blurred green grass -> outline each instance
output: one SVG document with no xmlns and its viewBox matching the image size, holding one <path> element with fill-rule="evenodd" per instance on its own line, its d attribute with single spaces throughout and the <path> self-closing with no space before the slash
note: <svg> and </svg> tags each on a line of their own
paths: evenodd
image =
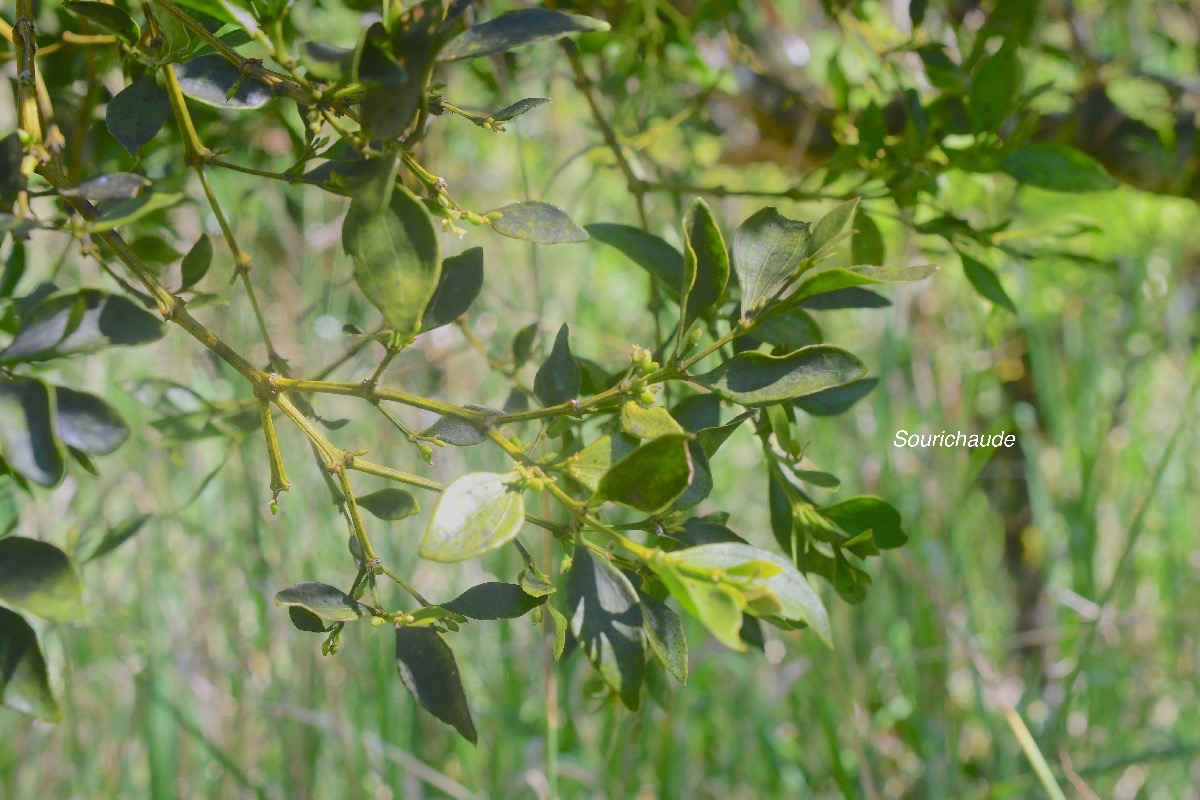
<svg viewBox="0 0 1200 800">
<path fill-rule="evenodd" d="M 864 356 L 881 387 L 845 417 L 804 423 L 814 462 L 843 479 L 842 495 L 876 491 L 899 506 L 913 541 L 872 568 L 876 583 L 863 606 L 849 607 L 821 586 L 833 615 L 836 649 L 829 652 L 802 635 L 773 632 L 765 655 L 729 654 L 689 621 L 690 685 L 665 687 L 636 715 L 605 701 L 580 657 L 555 666 L 544 629 L 524 621 L 470 624 L 453 641 L 481 737 L 476 749 L 417 709 L 396 678 L 389 637 L 365 626 L 347 632 L 341 654 L 327 659 L 269 598 L 298 580 L 346 581 L 345 530 L 298 435 L 282 430 L 293 487 L 271 518 L 266 463 L 258 437 L 166 446 L 128 387 L 149 376 L 175 379 L 213 400 L 243 400 L 245 387 L 177 331 L 152 348 L 91 359 L 66 376 L 110 397 L 133 424 L 134 436 L 97 478 L 75 475 L 54 492 L 23 500 L 15 532 L 83 551 L 110 523 L 138 510 L 156 515 L 133 541 L 84 569 L 92 612 L 77 625 L 41 628 L 67 717 L 53 727 L 0 710 L 0 797 L 349 797 L 865 797 L 990 798 L 1043 796 L 1001 710 L 1013 702 L 1066 786 L 1068 766 L 1101 797 L 1193 797 L 1200 777 L 1196 619 L 1200 566 L 1196 402 L 1196 298 L 1200 283 L 1200 216 L 1195 205 L 1123 190 L 1081 199 L 1014 189 L 996 178 L 953 176 L 944 201 L 974 223 L 1017 209 L 1018 224 L 1069 253 L 1095 256 L 1097 265 L 1057 256 L 996 265 L 1021 310 L 1018 322 L 976 298 L 954 258 L 885 224 L 891 260 L 937 262 L 943 269 L 933 281 L 893 292 L 890 310 L 824 313 L 828 338 Z M 546 94 L 556 101 L 497 137 L 447 119 L 424 153 L 468 206 L 486 210 L 529 195 L 561 204 L 579 222 L 634 221 L 621 181 L 582 120 L 586 114 L 552 52 L 512 96 Z M 317 190 L 292 188 L 289 213 L 282 193 L 244 176 L 220 173 L 216 186 L 238 222 L 279 348 L 301 376 L 332 360 L 346 344 L 321 318 L 367 325 L 371 313 L 353 291 L 333 226 L 342 208 Z M 501 358 L 518 328 L 535 320 L 546 333 L 571 320 L 580 354 L 614 366 L 651 337 L 644 275 L 599 244 L 537 248 L 470 230 L 459 246 L 484 245 L 488 279 L 472 325 Z M 1028 534 L 1047 571 L 1040 628 L 1014 635 L 1014 588 L 1004 568 L 1004 519 L 992 508 L 967 450 L 896 450 L 895 431 L 968 430 L 991 424 L 1018 431 L 1029 458 L 1008 480 L 1028 482 L 1032 511 Z M 463 402 L 503 404 L 505 384 L 454 330 L 429 336 L 388 370 L 386 383 Z M 444 599 L 489 574 L 511 581 L 520 565 L 507 551 L 456 568 L 419 562 L 414 552 L 423 517 L 371 528 L 380 553 L 432 599 Z M 718 466 L 712 507 L 735 512 L 733 527 L 756 542 L 770 543 L 764 478 L 749 431 L 741 431 Z M 321 397 L 322 416 L 353 419 L 335 441 L 369 448 L 377 460 L 421 472 L 417 454 L 360 403 Z M 1040 413 L 1019 403 L 1008 420 L 999 373 L 1016 368 L 1002 345 L 1022 328 Z M 206 323 L 262 360 L 244 298 L 198 312 Z M 428 473 L 441 480 L 504 462 L 497 452 L 445 450 Z M 788 177 L 765 167 L 735 171 L 717 164 L 696 172 L 697 183 L 785 184 Z M 1097 625 L 1061 737 L 1051 727 L 1063 683 Z M 1111 585 L 1134 518 L 1145 503 L 1144 529 L 1107 607 L 1094 603 Z M 652 227 L 677 242 L 677 205 L 664 195 L 651 201 Z M 726 234 L 762 202 L 726 198 L 712 202 Z M 557 567 L 557 555 L 531 530 L 523 538 L 544 565 Z M 1024 654 L 1045 647 L 1045 685 L 1031 677 Z M 781 213 L 814 220 L 824 207 L 782 201 Z M 1173 436 L 1180 440 L 1155 493 L 1150 479 Z M 374 362 L 362 356 L 337 373 L 349 381 L 368 375 Z M 1101 233 L 1059 235 L 1078 218 L 1100 224 Z M 200 221 L 180 215 L 181 239 L 195 238 Z M 226 281 L 232 265 L 224 252 L 209 280 Z M 991 665 L 999 679 L 983 680 L 971 654 Z M 79 264 L 85 282 L 104 285 L 95 266 Z M 16 514 L 12 501 L 0 495 L 0 524 Z M 404 409 L 402 418 L 422 427 L 432 419 Z"/>
</svg>

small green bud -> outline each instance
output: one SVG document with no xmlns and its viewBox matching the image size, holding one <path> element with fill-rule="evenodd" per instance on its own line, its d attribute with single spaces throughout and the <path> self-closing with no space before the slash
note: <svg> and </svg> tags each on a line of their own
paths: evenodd
<svg viewBox="0 0 1200 800">
<path fill-rule="evenodd" d="M 377 616 L 372 616 L 370 624 L 374 627 L 379 627 L 386 623 L 386 621 L 383 617 Z"/>
<path fill-rule="evenodd" d="M 639 397 L 639 401 L 641 404 L 649 406 L 654 404 L 656 399 L 655 393 L 648 387 L 642 389 Z"/>
<path fill-rule="evenodd" d="M 279 512 L 279 505 L 276 500 L 272 499 L 269 506 L 272 515 L 277 516 Z"/>
<path fill-rule="evenodd" d="M 433 461 L 433 450 L 431 446 L 424 442 L 418 442 L 417 447 L 422 458 L 428 465 L 432 465 Z"/>
</svg>

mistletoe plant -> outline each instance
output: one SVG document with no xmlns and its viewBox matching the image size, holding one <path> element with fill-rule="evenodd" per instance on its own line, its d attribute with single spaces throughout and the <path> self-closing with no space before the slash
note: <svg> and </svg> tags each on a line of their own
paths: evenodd
<svg viewBox="0 0 1200 800">
<path fill-rule="evenodd" d="M 38 56 L 32 0 L 20 0 L 9 34 L 16 58 L 19 129 L 4 140 L 4 234 L 11 241 L 0 292 L 8 343 L 0 355 L 0 452 L 6 473 L 22 487 L 57 485 L 72 458 L 86 469 L 128 437 L 128 427 L 104 400 L 36 377 L 43 363 L 81 357 L 97 348 L 153 342 L 172 322 L 245 378 L 248 403 L 231 410 L 201 404 L 181 413 L 165 390 L 148 401 L 170 415 L 159 425 L 264 437 L 272 511 L 290 486 L 277 435 L 277 419 L 286 419 L 309 442 L 348 528 L 351 557 L 343 589 L 319 582 L 300 582 L 275 595 L 298 629 L 324 635 L 323 653 L 337 653 L 345 626 L 364 620 L 393 629 L 400 678 L 421 705 L 473 742 L 477 736 L 447 637 L 470 621 L 550 615 L 556 657 L 579 648 L 625 706 L 637 708 L 646 670 L 656 661 L 682 683 L 687 679 L 687 644 L 675 604 L 735 651 L 762 644 L 761 622 L 831 640 L 829 617 L 806 574 L 822 576 L 850 603 L 862 600 L 869 576 L 855 563 L 905 542 L 898 515 L 887 502 L 864 495 L 821 507 L 808 492 L 838 481 L 812 466 L 796 429 L 797 415 L 839 414 L 873 387 L 860 358 L 827 343 L 809 310 L 869 305 L 879 298 L 861 287 L 918 280 L 932 267 L 885 267 L 873 224 L 852 238 L 853 267 L 833 268 L 822 262 L 851 237 L 858 201 L 850 198 L 812 225 L 763 207 L 727 236 L 703 200 L 692 201 L 681 221 L 682 252 L 643 228 L 603 222 L 583 228 L 552 204 L 528 201 L 482 213 L 465 208 L 416 154 L 435 118 L 463 117 L 491 132 L 548 101 L 532 97 L 492 113 L 470 111 L 445 98 L 437 68 L 560 39 L 586 94 L 589 87 L 570 37 L 602 34 L 607 23 L 542 8 L 516 10 L 468 27 L 464 4 L 425 0 L 406 10 L 391 1 L 348 50 L 297 32 L 282 0 L 150 0 L 137 20 L 118 4 L 67 1 L 57 13 L 64 32 Z M 226 168 L 350 197 L 340 234 L 358 289 L 382 315 L 382 327 L 369 334 L 351 328 L 348 354 L 313 379 L 294 376 L 274 346 L 251 279 L 252 258 L 240 245 L 207 176 Z M 602 365 L 576 357 L 565 323 L 528 383 L 538 326 L 519 332 L 509 357 L 499 358 L 475 337 L 467 320 L 486 273 L 481 247 L 443 258 L 441 230 L 460 233 L 463 222 L 505 236 L 556 246 L 596 238 L 647 270 L 656 292 L 659 339 L 634 346 L 626 364 Z M 170 287 L 150 264 L 152 249 L 127 236 L 166 225 L 162 210 L 188 201 L 181 177 L 153 182 L 138 172 L 100 171 L 68 160 L 72 114 L 86 119 L 102 92 L 89 90 L 70 113 L 58 117 L 40 65 L 61 84 L 53 56 L 84 46 L 106 53 L 125 78 L 104 109 L 107 131 L 137 160 L 170 120 L 180 155 L 233 256 L 235 279 L 250 301 L 264 350 L 261 368 L 191 314 L 214 296 L 202 291 L 214 246 L 204 233 L 181 259 L 179 284 Z M 418 548 L 422 558 L 453 563 L 514 546 L 525 564 L 513 583 L 483 583 L 446 602 L 430 602 L 377 554 L 364 514 L 393 522 L 419 512 L 418 498 L 399 487 L 360 496 L 351 477 L 374 475 L 438 496 Z M 504 409 L 445 402 L 383 385 L 384 370 L 425 332 L 455 323 L 515 387 Z M 498 447 L 512 462 L 507 471 L 467 473 L 445 485 L 422 474 L 373 461 L 353 443 L 335 442 L 318 411 L 320 395 L 352 395 L 386 418 L 427 464 L 442 445 Z M 753 546 L 727 526 L 729 514 L 694 511 L 713 492 L 713 463 L 731 433 L 752 426 L 760 442 L 773 530 L 783 554 Z M 307 124 L 294 141 L 295 163 L 280 174 L 239 163 L 203 142 L 192 111 L 199 106 L 270 114 L 279 104 L 294 104 Z M 12 536 L 0 542 L 0 601 L 54 619 L 71 619 L 82 590 L 70 559 L 49 544 Z M 25 241 L 34 231 L 60 231 L 100 264 L 120 291 L 44 285 L 22 298 L 13 293 L 25 269 Z M 0 609 L 0 661 L 18 666 L 0 676 L 0 695 L 9 705 L 49 718 L 57 713 L 35 636 L 17 611 Z M 564 557 L 556 578 L 535 562 L 518 537 L 537 527 L 561 546 Z M 360 381 L 330 381 L 331 371 L 372 345 L 383 350 L 376 369 Z M 426 430 L 413 430 L 390 409 L 394 404 L 434 412 L 440 419 Z M 141 517 L 112 530 L 90 556 L 112 550 L 145 520 Z M 551 519 L 527 512 L 527 497 L 546 494 L 560 510 Z M 84 23 L 102 34 L 71 33 Z"/>
</svg>

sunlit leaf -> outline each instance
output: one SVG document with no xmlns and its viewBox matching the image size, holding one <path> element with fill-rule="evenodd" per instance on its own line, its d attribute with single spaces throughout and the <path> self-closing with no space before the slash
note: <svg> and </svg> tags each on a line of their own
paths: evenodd
<svg viewBox="0 0 1200 800">
<path fill-rule="evenodd" d="M 512 485 L 517 479 L 516 474 L 470 473 L 455 479 L 442 493 L 433 511 L 419 548 L 420 557 L 436 561 L 451 562 L 473 558 L 500 547 L 510 541 L 519 533 L 524 521 L 524 500 L 521 490 Z"/>
<path fill-rule="evenodd" d="M 964 273 L 975 290 L 980 296 L 1016 315 L 1017 311 L 1015 305 L 1004 288 L 997 274 L 989 267 L 980 261 L 965 254 L 960 254 Z"/>
<path fill-rule="evenodd" d="M 637 440 L 624 434 L 619 433 L 601 437 L 568 459 L 565 469 L 566 473 L 588 489 L 594 492 L 598 489 L 600 482 L 611 466 L 634 450 L 637 445 Z"/>
<path fill-rule="evenodd" d="M 0 605 L 0 703 L 24 714 L 53 722 L 61 720 L 62 714 L 49 683 L 47 667 L 34 631 L 20 615 Z"/>
<path fill-rule="evenodd" d="M 82 614 L 83 584 L 67 555 L 57 547 L 46 542 L 16 536 L 0 539 L 0 602 L 50 620 L 66 622 L 77 620 Z"/>
<path fill-rule="evenodd" d="M 619 419 L 622 430 L 629 435 L 644 439 L 652 439 L 663 435 L 684 433 L 683 429 L 665 408 L 658 406 L 646 408 L 632 399 L 622 405 Z"/>
<path fill-rule="evenodd" d="M 357 505 L 379 519 L 391 521 L 400 520 L 419 513 L 420 507 L 416 498 L 409 492 L 396 488 L 387 488 L 356 498 Z"/>
<path fill-rule="evenodd" d="M 772 356 L 756 352 L 740 353 L 708 373 L 694 377 L 695 382 L 709 389 L 723 398 L 748 407 L 756 407 L 797 398 L 852 381 L 865 373 L 865 365 L 852 353 L 827 345 L 813 345 L 782 356 Z"/>
<path fill-rule="evenodd" d="M 693 478 L 693 466 L 688 447 L 691 435 L 681 433 L 664 435 L 643 444 L 613 464 L 600 481 L 597 490 L 597 499 L 605 499 L 649 513 L 660 512 L 684 493 Z"/>
<path fill-rule="evenodd" d="M 867 265 L 829 269 L 812 275 L 803 281 L 797 288 L 794 296 L 796 300 L 806 300 L 812 297 L 843 289 L 872 284 L 900 284 L 918 281 L 937 273 L 937 266 L 925 264 L 907 267 L 886 267 Z"/>
<path fill-rule="evenodd" d="M 303 608 L 322 619 L 328 621 L 350 622 L 371 614 L 370 609 L 350 596 L 332 586 L 317 582 L 302 582 L 282 590 L 275 595 L 275 604 L 282 606 Z"/>
<path fill-rule="evenodd" d="M 811 230 L 809 223 L 789 219 L 779 214 L 774 207 L 767 207 L 755 213 L 739 226 L 733 236 L 733 266 L 737 274 L 742 293 L 741 308 L 742 317 L 746 317 L 766 303 L 797 271 L 803 258 L 810 254 Z"/>
<path fill-rule="evenodd" d="M 442 608 L 472 619 L 480 620 L 513 619 L 521 617 L 546 601 L 546 595 L 532 596 L 519 585 L 500 582 L 487 582 L 471 587 L 453 600 L 441 604 Z"/>
<path fill-rule="evenodd" d="M 811 234 L 810 251 L 814 256 L 836 240 L 843 232 L 858 207 L 859 199 L 855 198 L 840 204 L 828 213 L 812 226 Z"/>
<path fill-rule="evenodd" d="M 683 221 L 683 229 L 685 249 L 683 281 L 681 291 L 682 320 L 678 342 L 681 347 L 691 325 L 708 311 L 721 297 L 729 280 L 730 268 L 724 240 L 708 206 L 702 199 L 697 198 L 688 208 Z"/>
<path fill-rule="evenodd" d="M 553 204 L 535 201 L 524 201 L 496 209 L 502 216 L 491 223 L 492 229 L 503 236 L 545 244 L 571 243 L 587 241 L 589 237 L 588 231 L 576 224 L 564 211 Z"/>
</svg>

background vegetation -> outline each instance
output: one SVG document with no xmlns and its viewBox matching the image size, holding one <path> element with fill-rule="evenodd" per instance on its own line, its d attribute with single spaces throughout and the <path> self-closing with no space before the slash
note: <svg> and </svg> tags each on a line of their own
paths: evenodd
<svg viewBox="0 0 1200 800">
<path fill-rule="evenodd" d="M 1197 625 L 1200 495 L 1196 410 L 1200 225 L 1193 176 L 1200 20 L 1186 2 L 1037 3 L 1001 37 L 1020 49 L 1021 92 L 1050 87 L 1021 105 L 1023 124 L 1094 155 L 1122 185 L 1093 195 L 1048 191 L 956 156 L 944 137 L 911 135 L 914 116 L 893 133 L 878 164 L 838 159 L 861 144 L 863 110 L 910 90 L 923 99 L 954 95 L 956 46 L 987 21 L 1007 24 L 990 4 L 932 4 L 916 34 L 903 3 L 575 3 L 615 28 L 577 41 L 626 165 L 617 162 L 561 48 L 533 48 L 454 72 L 445 94 L 487 109 L 535 95 L 554 99 L 494 135 L 458 118 L 438 119 L 422 148 L 466 207 L 485 209 L 528 198 L 557 202 L 577 221 L 641 223 L 624 167 L 634 169 L 649 228 L 674 241 L 684 202 L 701 187 L 726 231 L 767 202 L 791 218 L 818 219 L 841 193 L 860 194 L 882 229 L 889 263 L 938 263 L 934 280 L 889 291 L 890 308 L 821 312 L 827 336 L 860 354 L 881 385 L 843 417 L 806 419 L 802 429 L 820 468 L 842 478 L 839 494 L 878 493 L 899 506 L 911 543 L 868 567 L 875 583 L 862 606 L 849 606 L 820 583 L 833 619 L 834 651 L 801 634 L 772 631 L 762 654 L 731 654 L 693 624 L 690 684 L 652 687 L 653 701 L 634 714 L 607 699 L 581 657 L 554 664 L 550 629 L 521 620 L 474 626 L 454 641 L 480 736 L 475 748 L 420 711 L 395 679 L 390 639 L 359 626 L 342 655 L 325 659 L 270 600 L 280 587 L 344 559 L 345 531 L 298 436 L 282 441 L 296 487 L 270 516 L 267 468 L 258 436 L 204 436 L 159 421 L 168 407 L 191 411 L 191 396 L 150 397 L 146 380 L 171 379 L 215 405 L 243 400 L 244 385 L 177 331 L 152 346 L 72 361 L 55 378 L 108 398 L 134 431 L 97 478 L 75 470 L 54 491 L 29 493 L 0 481 L 0 530 L 53 542 L 83 561 L 108 531 L 151 515 L 127 544 L 83 567 L 90 612 L 74 624 L 37 624 L 66 720 L 51 726 L 0 708 L 0 797 L 77 797 L 1028 797 L 1047 793 L 1023 752 L 1030 735 L 1068 797 L 1194 797 L 1200 774 Z M 343 324 L 370 326 L 373 310 L 353 289 L 337 235 L 345 204 L 322 191 L 214 170 L 214 187 L 236 224 L 277 347 L 298 376 L 312 373 L 344 351 Z M 488 274 L 470 328 L 491 356 L 505 359 L 517 330 L 537 321 L 545 351 L 562 320 L 572 320 L 578 355 L 614 363 L 651 336 L 645 273 L 599 242 L 543 248 L 468 227 L 460 247 L 484 246 Z M 388 383 L 455 401 L 502 406 L 508 387 L 458 327 L 430 333 L 388 371 Z M 428 596 L 448 596 L 489 576 L 511 581 L 520 561 L 507 551 L 451 568 L 415 558 L 422 517 L 375 534 L 377 547 Z M 739 507 L 742 534 L 759 544 L 773 541 L 758 448 L 748 428 L 730 438 L 711 507 Z M 288 137 L 229 112 L 196 109 L 201 129 L 276 172 L 291 165 Z M 895 431 L 1015 430 L 1021 445 L 1014 453 L 894 448 Z M 76 245 L 33 236 L 22 289 L 60 273 L 104 279 Z M 331 398 L 320 408 L 384 461 L 418 462 L 395 432 Z M 362 17 L 336 4 L 297 4 L 294 24 L 342 44 L 354 42 Z M 251 346 L 258 334 L 243 294 L 196 312 L 231 341 Z M 500 454 L 440 449 L 430 475 L 444 482 L 470 468 L 500 469 Z M 96 163 L 133 164 L 105 131 L 101 112 L 81 123 Z M 188 207 L 170 216 L 178 251 L 216 224 Z M 139 167 L 156 178 L 172 175 L 175 148 L 149 146 Z M 80 29 L 78 20 L 46 4 L 39 30 Z M 1099 85 L 1114 104 L 1096 124 L 1082 124 Z M 367 376 L 378 360 L 365 354 L 341 368 L 346 380 Z M 209 281 L 233 275 L 232 257 L 219 246 Z M 961 150 L 986 160 L 981 131 L 966 130 Z M 76 45 L 63 69 L 89 70 L 90 47 Z M 908 44 L 946 42 L 951 66 Z M 12 94 L 0 101 L 0 129 L 14 127 Z M 960 257 L 983 260 L 1003 289 Z M 413 413 L 405 421 L 422 428 L 435 418 Z M 510 6 L 490 3 L 480 19 Z"/>
</svg>

